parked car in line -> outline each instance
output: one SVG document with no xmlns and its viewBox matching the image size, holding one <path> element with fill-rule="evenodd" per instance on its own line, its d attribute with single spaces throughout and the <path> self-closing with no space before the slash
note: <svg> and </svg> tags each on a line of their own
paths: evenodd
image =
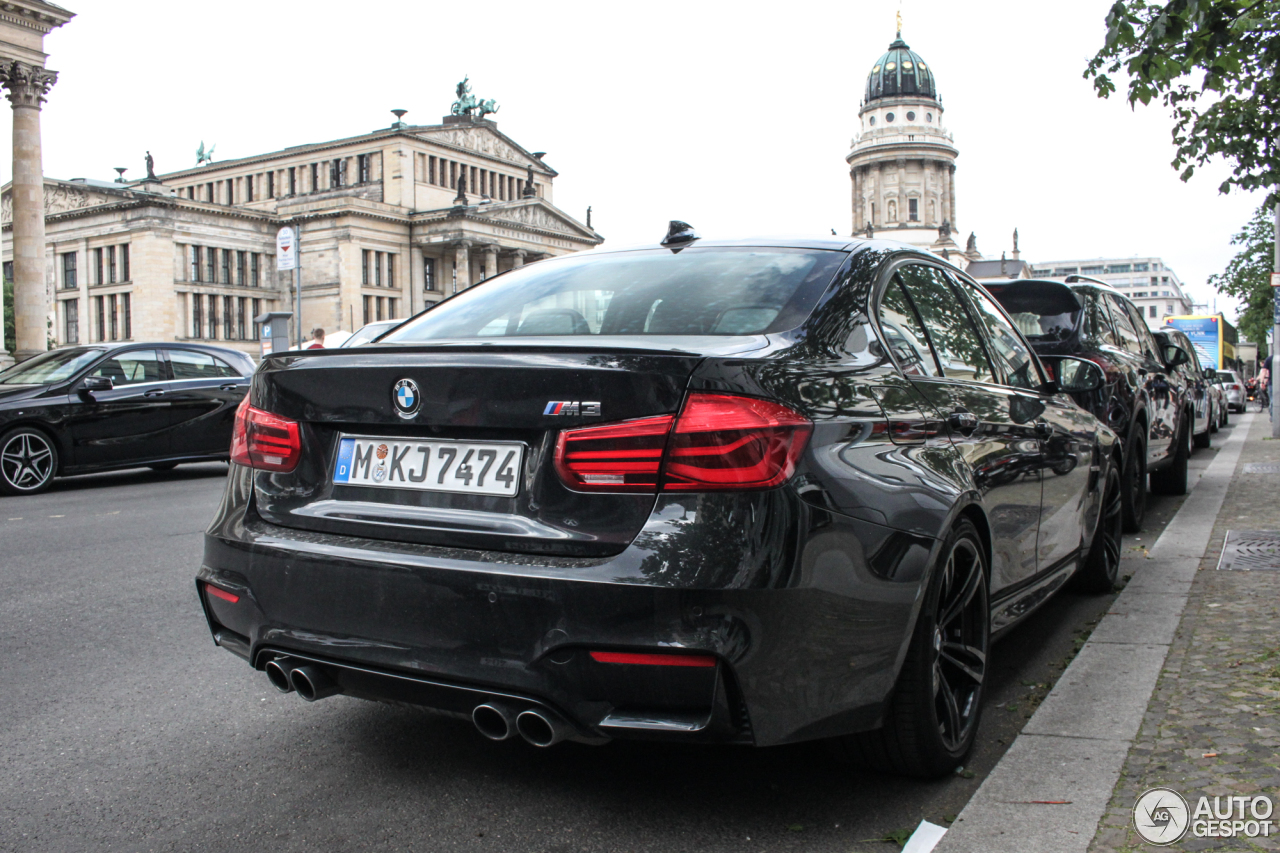
<svg viewBox="0 0 1280 853">
<path fill-rule="evenodd" d="M 1161 494 L 1186 494 L 1187 463 L 1191 450 L 1191 409 L 1185 382 L 1176 368 L 1187 355 L 1162 352 L 1137 308 L 1130 300 L 1103 282 L 1072 276 L 1066 283 L 1048 280 L 1022 280 L 988 285 L 988 290 L 1005 307 L 1041 358 L 1064 355 L 1080 356 L 1100 365 L 1107 378 L 1102 389 L 1075 397 L 1078 403 L 1116 431 L 1121 440 L 1124 519 L 1126 532 L 1140 531 L 1145 513 L 1148 478 L 1152 491 Z M 1167 362 L 1166 355 L 1179 363 Z"/>
<path fill-rule="evenodd" d="M 370 322 L 353 333 L 339 345 L 339 348 L 348 348 L 362 345 L 367 343 L 405 321 L 401 320 L 387 320 Z"/>
<path fill-rule="evenodd" d="M 1221 379 L 1217 374 L 1217 370 L 1211 366 L 1201 366 L 1212 402 L 1213 416 L 1212 431 L 1216 433 L 1224 426 L 1228 425 L 1229 415 L 1225 391 Z"/>
<path fill-rule="evenodd" d="M 1175 347 L 1186 354 L 1186 359 L 1171 368 L 1180 375 L 1191 410 L 1190 428 L 1193 448 L 1208 448 L 1211 443 L 1211 433 L 1216 430 L 1212 396 L 1209 390 L 1211 384 L 1205 376 L 1205 371 L 1198 366 L 1193 345 L 1185 333 L 1175 327 L 1169 326 L 1153 333 L 1162 353 L 1167 353 L 1170 346 Z"/>
<path fill-rule="evenodd" d="M 1239 374 L 1233 370 L 1225 370 L 1219 369 L 1217 374 L 1221 381 L 1230 411 L 1243 413 L 1246 409 L 1245 384 Z"/>
<path fill-rule="evenodd" d="M 68 347 L 44 353 L 0 372 L 0 494 L 27 495 L 45 491 L 56 476 L 142 466 L 164 471 L 184 462 L 228 459 L 235 411 L 247 390 L 255 366 L 249 357 L 235 350 L 193 343 L 123 343 Z"/>
<path fill-rule="evenodd" d="M 1090 590 L 1111 590 L 1120 557 L 1121 492 L 1116 434 L 1070 399 L 1101 387 L 1102 371 L 1090 361 L 1059 356 L 1053 380 L 998 304 L 961 270 L 905 244 L 844 239 L 704 242 L 677 223 L 663 245 L 569 255 L 517 269 L 461 292 L 368 346 L 266 357 L 238 417 L 228 490 L 207 535 L 197 587 L 214 639 L 287 691 L 309 701 L 336 694 L 409 702 L 468 716 L 484 736 L 549 746 L 563 739 L 631 738 L 766 745 L 822 739 L 877 766 L 926 777 L 947 774 L 964 761 L 977 729 L 994 637 L 1027 616 L 1068 580 Z"/>
</svg>

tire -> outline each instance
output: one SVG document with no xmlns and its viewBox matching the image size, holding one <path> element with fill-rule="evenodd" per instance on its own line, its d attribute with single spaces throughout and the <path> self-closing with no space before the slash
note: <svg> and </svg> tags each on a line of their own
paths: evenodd
<svg viewBox="0 0 1280 853">
<path fill-rule="evenodd" d="M 45 491 L 52 482 L 58 471 L 58 454 L 56 444 L 49 436 L 37 429 L 29 427 L 18 427 L 0 436 L 0 493 L 7 495 L 33 495 Z"/>
<path fill-rule="evenodd" d="M 160 463 L 156 463 L 146 466 L 154 471 L 161 472 L 173 470 L 178 466 L 178 462 L 164 462 Z"/>
<path fill-rule="evenodd" d="M 837 755 L 880 770 L 920 778 L 937 778 L 951 773 L 962 764 L 971 750 L 978 725 L 988 665 L 990 615 L 986 561 L 982 542 L 973 523 L 963 518 L 956 524 L 942 546 L 940 562 L 932 573 L 905 661 L 888 704 L 882 729 L 835 738 L 832 744 Z"/>
<path fill-rule="evenodd" d="M 1187 479 L 1188 460 L 1190 453 L 1189 426 L 1184 424 L 1178 435 L 1176 448 L 1173 459 L 1165 468 L 1150 474 L 1151 489 L 1153 493 L 1172 496 L 1185 495 L 1187 491 Z"/>
<path fill-rule="evenodd" d="M 1220 428 L 1225 428 L 1230 426 L 1230 406 L 1224 408 L 1221 417 L 1221 421 Z"/>
<path fill-rule="evenodd" d="M 1212 430 L 1211 426 L 1207 425 L 1203 433 L 1193 435 L 1193 444 L 1195 449 L 1205 449 L 1211 447 L 1211 434 Z M 1194 420 L 1190 420 L 1189 423 L 1193 424 Z M 1211 418 L 1206 420 L 1212 420 Z"/>
<path fill-rule="evenodd" d="M 1123 467 L 1121 472 L 1122 492 L 1123 531 L 1127 533 L 1136 533 L 1142 531 L 1145 514 L 1147 483 L 1145 433 L 1145 425 L 1135 422 L 1131 428 L 1131 438 L 1123 458 Z"/>
<path fill-rule="evenodd" d="M 1102 493 L 1102 502 L 1098 522 L 1088 551 L 1081 567 L 1072 580 L 1072 588 L 1082 592 L 1097 594 L 1110 592 L 1114 588 L 1118 575 L 1123 527 L 1122 489 L 1120 472 L 1114 463 L 1108 472 Z"/>
</svg>

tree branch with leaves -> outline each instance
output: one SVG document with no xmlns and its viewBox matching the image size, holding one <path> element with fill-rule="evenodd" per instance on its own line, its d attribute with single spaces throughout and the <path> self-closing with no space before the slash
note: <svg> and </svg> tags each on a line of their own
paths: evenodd
<svg viewBox="0 0 1280 853">
<path fill-rule="evenodd" d="M 1224 272 L 1210 277 L 1208 283 L 1221 292 L 1238 298 L 1242 304 L 1237 323 L 1239 329 L 1249 340 L 1258 342 L 1263 352 L 1272 328 L 1274 291 L 1270 284 L 1270 276 L 1275 250 L 1273 223 L 1268 210 L 1264 207 L 1257 211 L 1242 231 L 1233 237 L 1232 244 L 1243 247 L 1229 263 Z"/>
<path fill-rule="evenodd" d="M 1280 0 L 1175 0 L 1162 4 L 1121 0 L 1113 4 L 1106 18 L 1107 33 L 1104 47 L 1090 60 L 1084 75 L 1104 99 L 1117 91 L 1112 76 L 1124 71 L 1128 77 L 1127 101 L 1132 105 L 1159 100 L 1172 110 L 1175 124 L 1172 134 L 1177 153 L 1171 165 L 1188 181 L 1197 167 L 1220 155 L 1231 165 L 1232 175 L 1218 187 L 1223 194 L 1234 188 L 1267 191 L 1266 208 L 1280 201 Z"/>
</svg>

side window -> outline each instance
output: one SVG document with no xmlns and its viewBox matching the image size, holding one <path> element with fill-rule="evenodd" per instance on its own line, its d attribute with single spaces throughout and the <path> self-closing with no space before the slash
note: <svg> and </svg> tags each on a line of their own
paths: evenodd
<svg viewBox="0 0 1280 853">
<path fill-rule="evenodd" d="M 169 356 L 175 380 L 189 380 L 196 379 L 217 378 L 228 374 L 220 372 L 219 361 L 211 355 L 200 352 L 174 349 L 169 351 Z"/>
<path fill-rule="evenodd" d="M 1162 360 L 1159 356 L 1159 349 L 1142 315 L 1141 309 L 1131 304 L 1124 306 L 1129 309 L 1129 315 L 1134 324 L 1141 346 L 1148 357 L 1162 364 Z"/>
<path fill-rule="evenodd" d="M 1081 293 L 1077 295 L 1085 302 L 1085 327 L 1087 335 L 1100 343 L 1113 346 L 1119 346 L 1117 338 L 1113 329 L 1101 296 L 1093 293 Z"/>
<path fill-rule="evenodd" d="M 215 368 L 217 372 L 216 375 L 219 377 L 231 377 L 238 378 L 241 376 L 240 372 L 232 367 L 221 359 L 214 357 Z"/>
<path fill-rule="evenodd" d="M 940 376 L 939 371 L 928 343 L 928 339 L 919 319 L 906 296 L 900 276 L 895 275 L 887 287 L 880 304 L 878 317 L 889 347 L 904 373 L 910 376 Z"/>
<path fill-rule="evenodd" d="M 166 381 L 158 354 L 155 350 L 143 350 L 123 353 L 103 361 L 89 375 L 110 378 L 116 387 L 128 385 Z"/>
<path fill-rule="evenodd" d="M 1114 327 L 1120 339 L 1119 347 L 1136 355 L 1141 355 L 1143 351 L 1137 332 L 1123 304 L 1108 294 L 1107 299 Z"/>
<path fill-rule="evenodd" d="M 940 273 L 931 267 L 920 265 L 904 266 L 899 272 L 904 289 L 924 324 L 945 377 L 988 382 L 996 381 L 980 335 L 955 292 Z"/>
<path fill-rule="evenodd" d="M 1003 369 L 1008 385 L 1028 389 L 1036 388 L 1043 383 L 1034 358 L 1021 338 L 990 297 L 965 281 L 962 286 L 976 307 L 976 314 L 986 329 L 993 356 Z"/>
</svg>

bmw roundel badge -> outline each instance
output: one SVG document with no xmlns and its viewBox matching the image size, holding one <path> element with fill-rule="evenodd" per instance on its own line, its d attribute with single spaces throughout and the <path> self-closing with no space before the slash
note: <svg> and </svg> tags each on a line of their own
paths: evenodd
<svg viewBox="0 0 1280 853">
<path fill-rule="evenodd" d="M 397 414 L 403 418 L 413 418 L 420 408 L 421 398 L 417 384 L 413 380 L 405 378 L 398 381 L 393 387 L 393 401 Z"/>
</svg>

